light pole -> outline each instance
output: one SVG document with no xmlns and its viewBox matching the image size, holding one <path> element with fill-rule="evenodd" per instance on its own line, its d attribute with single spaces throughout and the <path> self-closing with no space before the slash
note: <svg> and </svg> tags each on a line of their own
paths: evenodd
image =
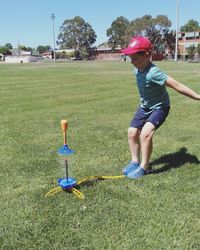
<svg viewBox="0 0 200 250">
<path fill-rule="evenodd" d="M 55 36 L 54 23 L 55 15 L 53 12 L 53 15 L 52 13 L 50 17 L 52 20 L 53 34 L 53 43 L 54 49 L 53 47 L 54 53 L 54 64 L 56 61 L 55 48 Z"/>
<path fill-rule="evenodd" d="M 178 33 L 179 19 L 179 0 L 177 0 L 176 3 L 176 37 L 175 52 L 175 59 L 174 57 L 175 62 L 177 62 L 177 58 L 178 48 Z"/>
</svg>

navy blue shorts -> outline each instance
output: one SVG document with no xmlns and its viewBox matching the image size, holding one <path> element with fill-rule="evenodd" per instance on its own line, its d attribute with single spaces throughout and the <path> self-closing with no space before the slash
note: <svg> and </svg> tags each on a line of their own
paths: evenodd
<svg viewBox="0 0 200 250">
<path fill-rule="evenodd" d="M 146 122 L 150 122 L 154 125 L 156 129 L 160 127 L 162 125 L 169 113 L 170 107 L 161 108 L 152 110 L 152 111 L 144 109 L 140 107 L 139 107 L 135 114 L 133 119 L 131 122 L 130 127 L 132 127 L 142 129 L 142 128 Z"/>
</svg>

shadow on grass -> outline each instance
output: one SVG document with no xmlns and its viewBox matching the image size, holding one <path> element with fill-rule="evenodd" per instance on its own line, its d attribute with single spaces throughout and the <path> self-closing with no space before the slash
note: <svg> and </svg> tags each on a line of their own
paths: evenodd
<svg viewBox="0 0 200 250">
<path fill-rule="evenodd" d="M 87 180 L 82 183 L 77 185 L 78 189 L 79 188 L 82 186 L 91 187 L 89 186 L 94 186 L 97 182 L 105 180 L 106 179 L 94 179 L 92 180 Z"/>
<path fill-rule="evenodd" d="M 99 182 L 109 180 L 107 179 L 99 176 L 97 177 L 93 177 L 95 178 L 91 177 L 93 178 L 86 177 L 86 180 L 82 182 L 83 183 L 77 185 L 77 188 L 80 188 L 80 186 L 86 186 L 88 187 L 93 186 L 97 183 Z"/>
<path fill-rule="evenodd" d="M 172 168 L 179 168 L 186 164 L 186 163 L 199 164 L 200 164 L 200 162 L 197 157 L 188 153 L 186 148 L 182 148 L 177 152 L 173 153 L 162 156 L 156 160 L 150 163 L 150 167 L 154 167 L 152 166 L 163 164 L 163 165 L 160 169 L 156 169 L 151 172 L 153 173 L 161 173 L 169 170 Z"/>
</svg>

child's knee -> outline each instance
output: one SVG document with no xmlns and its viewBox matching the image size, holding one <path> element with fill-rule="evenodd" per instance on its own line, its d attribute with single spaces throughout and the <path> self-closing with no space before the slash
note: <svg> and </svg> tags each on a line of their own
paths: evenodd
<svg viewBox="0 0 200 250">
<path fill-rule="evenodd" d="M 148 123 L 150 124 L 146 124 L 143 128 L 140 135 L 141 140 L 151 140 L 153 136 L 155 131 L 155 128 L 152 124 Z"/>
<path fill-rule="evenodd" d="M 140 133 L 140 130 L 136 128 L 130 127 L 128 129 L 128 138 L 133 138 L 131 139 L 135 138 L 138 138 Z"/>
<path fill-rule="evenodd" d="M 144 131 L 146 132 L 141 132 L 141 133 L 140 137 L 142 141 L 149 140 L 151 140 L 153 136 L 153 134 L 148 132 L 149 131 Z"/>
</svg>

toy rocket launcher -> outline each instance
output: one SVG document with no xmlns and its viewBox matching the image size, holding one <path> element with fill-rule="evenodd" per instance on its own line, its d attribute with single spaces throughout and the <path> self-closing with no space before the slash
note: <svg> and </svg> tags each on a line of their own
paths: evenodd
<svg viewBox="0 0 200 250">
<path fill-rule="evenodd" d="M 67 156 L 65 155 L 70 155 L 74 153 L 74 150 L 70 149 L 67 144 L 67 132 L 68 124 L 67 120 L 61 120 L 61 128 L 63 132 L 63 140 L 64 142 L 63 147 L 59 148 L 58 151 L 59 154 L 62 155 Z"/>
<path fill-rule="evenodd" d="M 84 197 L 82 193 L 76 189 L 75 188 L 76 184 L 77 186 L 77 182 L 75 178 L 69 177 L 68 172 L 68 161 L 67 156 L 68 156 L 74 153 L 74 151 L 68 147 L 67 142 L 67 134 L 66 132 L 68 127 L 68 123 L 67 120 L 61 120 L 61 127 L 63 134 L 63 140 L 64 142 L 63 147 L 59 148 L 58 150 L 58 154 L 64 157 L 64 161 L 66 170 L 66 177 L 58 179 L 57 181 L 58 187 L 55 188 L 49 191 L 46 195 L 47 196 L 48 196 L 61 191 L 64 190 L 73 192 L 75 194 L 81 199 Z"/>
<path fill-rule="evenodd" d="M 61 128 L 63 132 L 64 146 L 58 149 L 58 151 L 59 155 L 63 156 L 66 170 L 66 176 L 63 178 L 58 179 L 57 182 L 58 187 L 54 188 L 47 193 L 46 196 L 47 197 L 59 192 L 63 190 L 71 192 L 75 194 L 78 198 L 83 199 L 84 199 L 84 195 L 78 190 L 77 191 L 76 186 L 80 186 L 79 185 L 87 182 L 93 180 L 115 179 L 120 179 L 125 177 L 124 175 L 118 176 L 90 176 L 83 179 L 79 181 L 75 181 L 77 180 L 73 178 L 68 176 L 68 161 L 67 156 L 68 156 L 74 153 L 74 151 L 68 147 L 67 142 L 67 137 L 66 133 L 68 125 L 68 122 L 65 120 L 61 120 Z"/>
<path fill-rule="evenodd" d="M 68 147 L 67 142 L 67 137 L 66 132 L 68 127 L 68 123 L 67 120 L 61 120 L 61 128 L 63 132 L 63 138 L 64 142 L 63 147 L 59 148 L 58 151 L 59 155 L 64 156 L 64 160 L 66 171 L 66 178 L 60 178 L 58 181 L 58 185 L 63 188 L 69 189 L 74 188 L 72 187 L 76 185 L 76 181 L 75 179 L 68 176 L 68 159 L 65 157 L 74 153 L 74 151 Z"/>
</svg>

